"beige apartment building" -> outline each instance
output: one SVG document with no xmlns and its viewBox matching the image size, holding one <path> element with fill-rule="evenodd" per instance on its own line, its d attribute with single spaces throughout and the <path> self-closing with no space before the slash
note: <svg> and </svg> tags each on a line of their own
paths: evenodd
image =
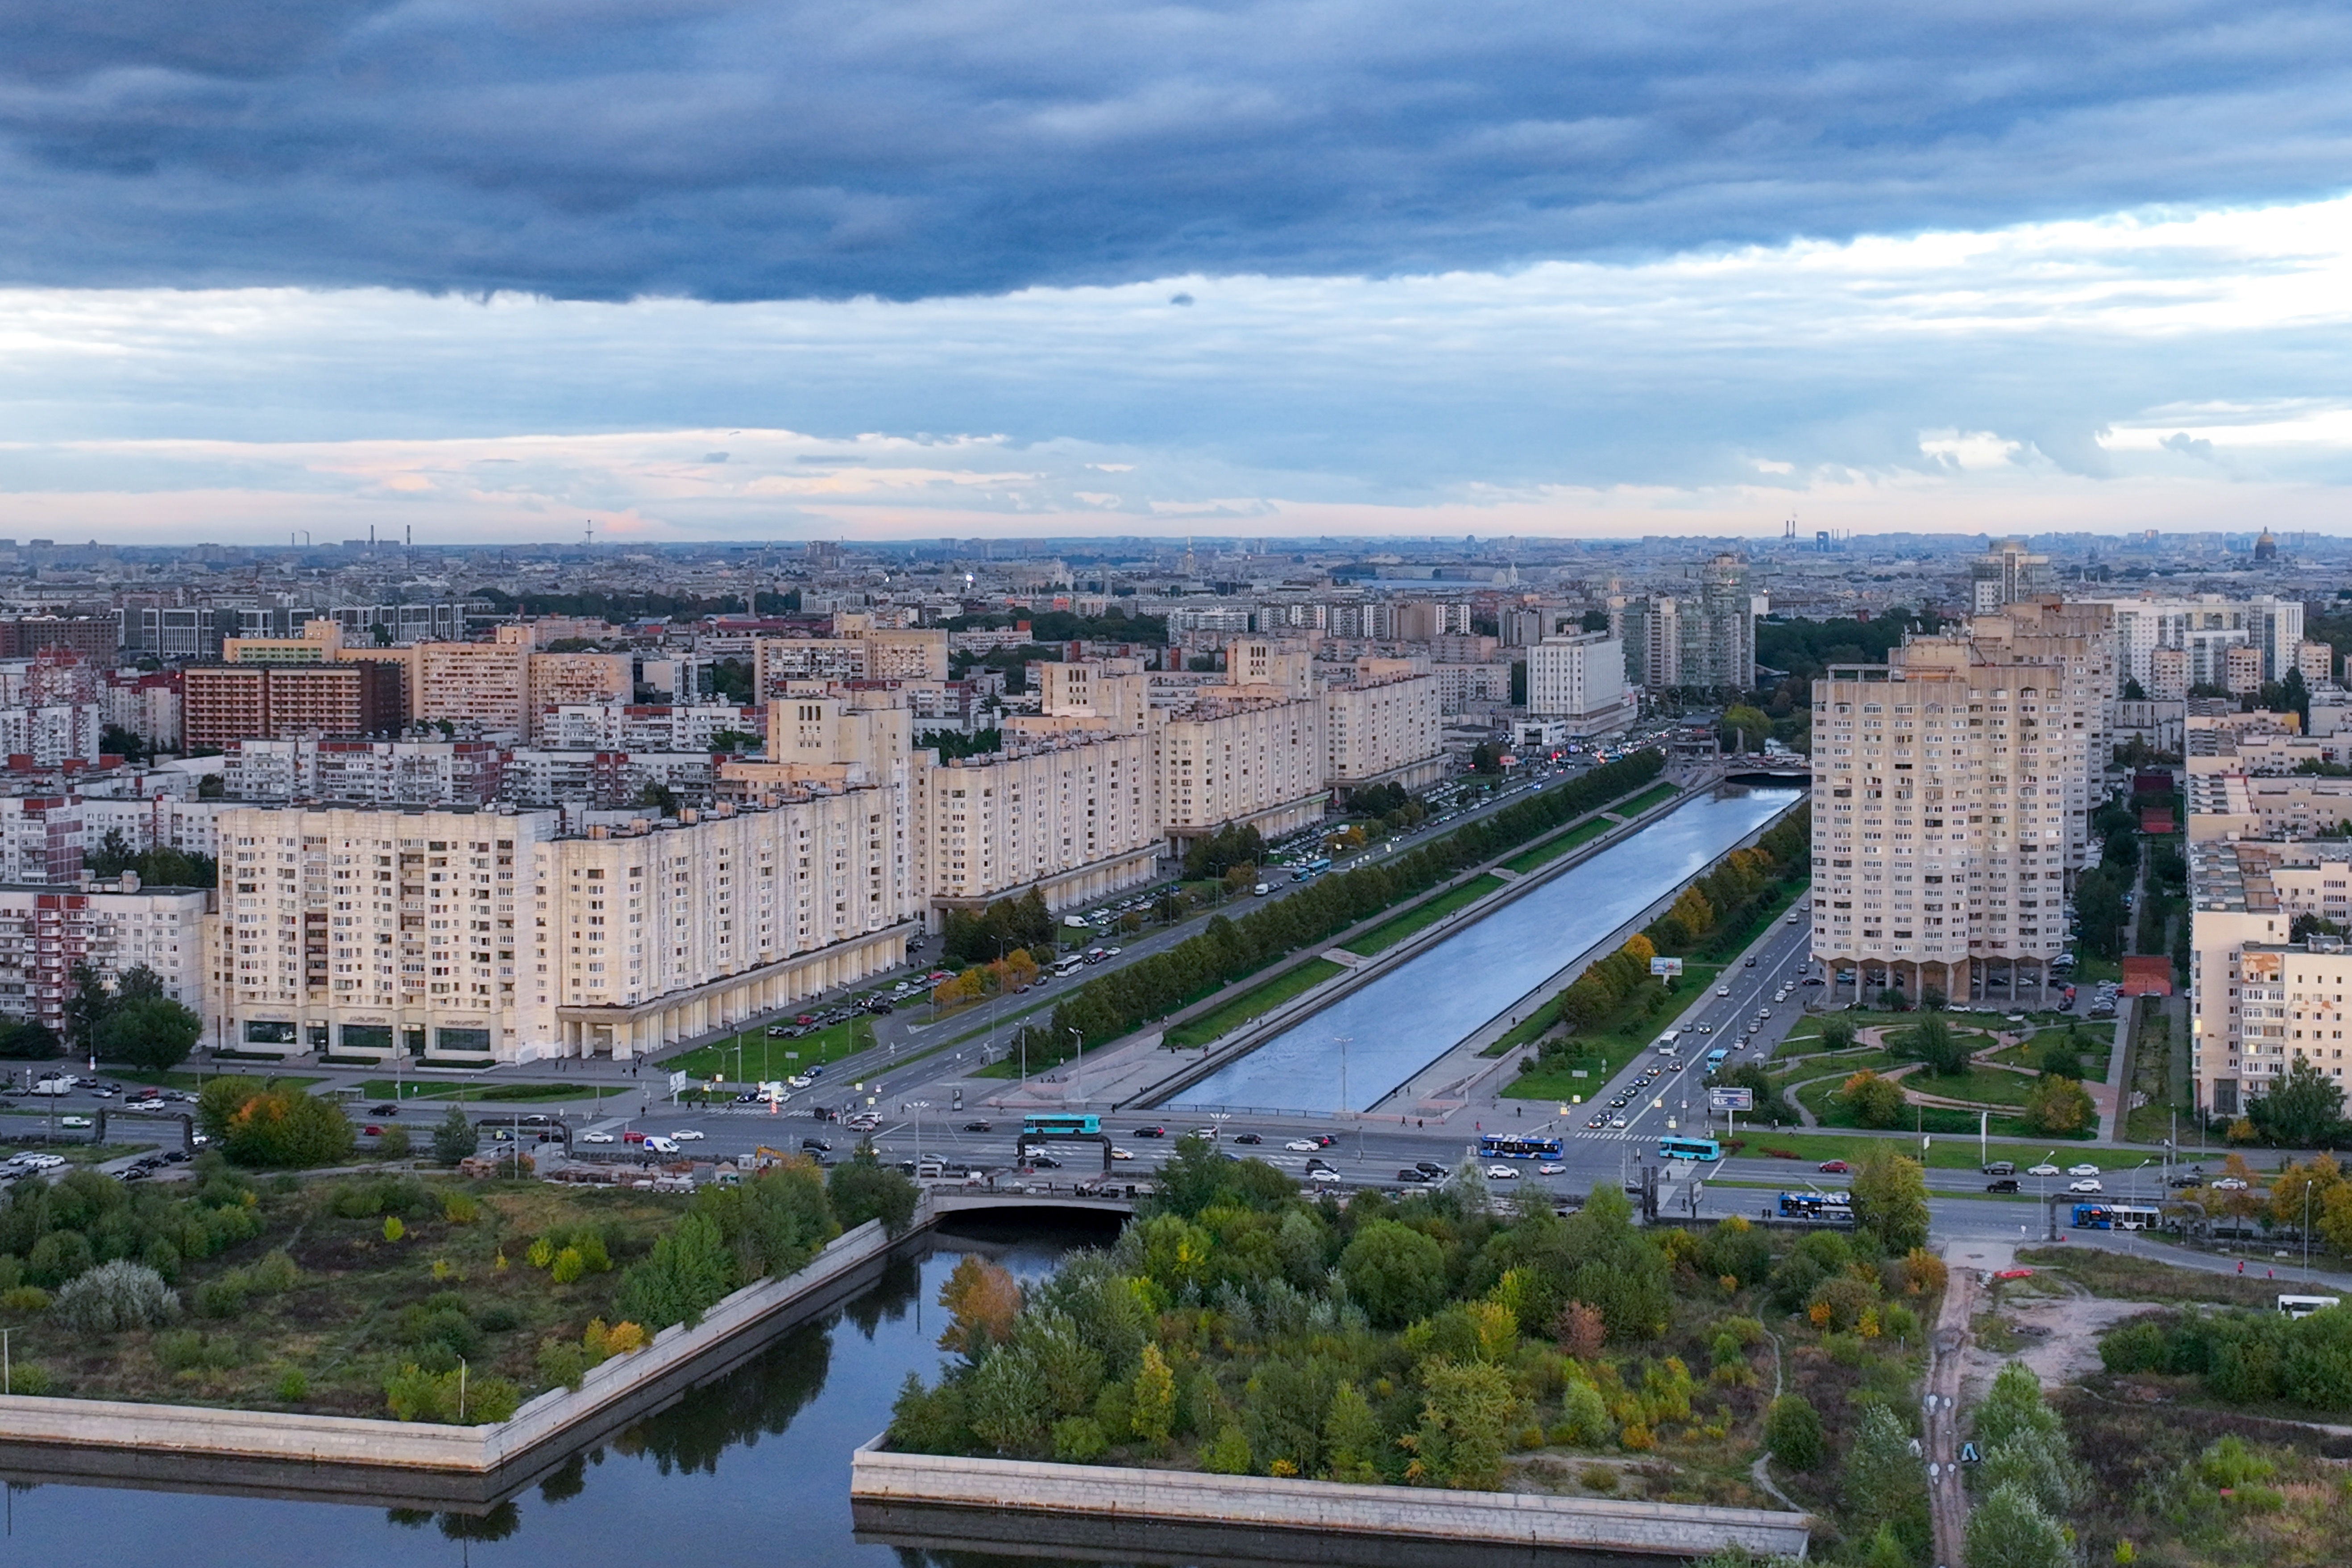
<svg viewBox="0 0 2352 1568">
<path fill-rule="evenodd" d="M 1145 734 L 1097 732 L 1010 741 L 1000 753 L 939 763 L 933 752 L 918 752 L 913 777 L 917 878 L 935 910 L 979 905 L 1036 886 L 1051 909 L 1084 903 L 1154 878 L 1161 840 L 1152 807 L 1150 738 Z"/>
<path fill-rule="evenodd" d="M 1321 817 L 1328 795 L 1324 778 L 1327 752 L 1324 701 L 1318 697 L 1295 700 L 1209 697 L 1184 711 L 1156 714 L 1151 738 L 1160 826 L 1165 835 L 1177 841 L 1212 834 L 1229 822 L 1249 825 L 1272 838 Z"/>
<path fill-rule="evenodd" d="M 2064 910 L 2076 777 L 2094 765 L 2084 744 L 2105 690 L 2093 690 L 2088 671 L 2060 658 L 2032 664 L 1998 639 L 1916 638 L 1884 666 L 1837 666 L 1813 686 L 1814 956 L 1832 971 L 1831 1000 L 1893 988 L 1915 998 L 1932 986 L 1952 999 L 2021 997 L 2046 985 L 2049 962 L 2064 949 Z"/>
<path fill-rule="evenodd" d="M 634 697 L 634 660 L 628 654 L 572 653 L 531 653 L 527 668 L 531 739 L 543 740 L 558 709 L 567 705 L 593 704 L 626 705 Z"/>
<path fill-rule="evenodd" d="M 490 731 L 526 734 L 530 723 L 532 630 L 528 625 L 495 627 L 495 640 L 488 643 L 424 643 L 413 647 L 412 717 L 475 724 Z"/>
<path fill-rule="evenodd" d="M 555 812 L 242 808 L 222 814 L 220 910 L 209 919 L 208 1011 L 232 1046 L 249 1050 L 468 1062 L 599 1054 L 626 1058 L 902 963 L 909 902 L 903 791 L 859 789 L 804 794 L 626 828 L 566 835 Z"/>
<path fill-rule="evenodd" d="M 2315 934 L 2297 943 L 2292 928 L 2297 915 L 2312 914 L 2343 924 L 2352 921 L 2352 846 L 2340 839 L 2302 841 L 2206 839 L 2189 845 L 2192 915 L 2190 978 L 2191 1069 L 2198 1105 L 2217 1116 L 2236 1117 L 2303 1056 L 2332 1080 L 2343 1080 L 2352 964 L 2340 939 Z"/>
<path fill-rule="evenodd" d="M 159 975 L 165 996 L 202 1012 L 205 997 L 205 918 L 213 901 L 211 889 L 143 886 L 134 873 L 116 879 L 86 879 L 79 885 L 0 885 L 0 1015 L 34 1021 L 61 1031 L 76 967 L 87 964 L 110 986 L 131 968 L 144 966 Z"/>
<path fill-rule="evenodd" d="M 1375 784 L 1395 784 L 1414 791 L 1442 779 L 1446 766 L 1443 747 L 1441 691 L 1435 675 L 1419 672 L 1412 662 L 1401 659 L 1364 659 L 1353 666 L 1350 683 L 1332 685 L 1325 693 L 1326 782 L 1341 791 Z"/>
</svg>

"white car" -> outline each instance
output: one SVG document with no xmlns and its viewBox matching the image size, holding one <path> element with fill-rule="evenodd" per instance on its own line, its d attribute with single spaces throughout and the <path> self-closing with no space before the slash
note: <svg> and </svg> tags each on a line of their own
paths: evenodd
<svg viewBox="0 0 2352 1568">
<path fill-rule="evenodd" d="M 1719 997 L 1727 997 L 1731 994 L 1730 988 L 1727 985 L 1719 985 L 1716 990 L 1716 995 Z"/>
<path fill-rule="evenodd" d="M 803 1076 L 789 1076 L 785 1081 L 788 1087 L 793 1089 L 804 1089 L 810 1087 L 813 1080 Z"/>
<path fill-rule="evenodd" d="M 1286 1142 L 1284 1146 L 1286 1151 L 1294 1152 L 1316 1152 L 1321 1146 L 1311 1141 L 1299 1139 Z"/>
<path fill-rule="evenodd" d="M 88 1128 L 92 1124 L 89 1118 L 75 1115 L 68 1115 L 59 1119 L 59 1126 L 70 1129 Z"/>
<path fill-rule="evenodd" d="M 2070 1184 L 2069 1190 L 2080 1194 L 2098 1194 L 2104 1191 L 2102 1184 L 2095 1178 L 2074 1180 Z"/>
<path fill-rule="evenodd" d="M 27 1153 L 15 1157 L 10 1163 L 25 1170 L 44 1170 L 60 1167 L 68 1163 L 63 1157 L 47 1153 Z"/>
<path fill-rule="evenodd" d="M 1612 1118 L 1609 1124 L 1612 1129 L 1623 1129 L 1629 1125 L 1628 1119 L 1622 1115 L 1618 1115 Z"/>
<path fill-rule="evenodd" d="M 609 1144 L 615 1142 L 614 1135 L 608 1131 L 590 1131 L 582 1134 L 582 1142 L 590 1143 Z"/>
<path fill-rule="evenodd" d="M 1548 1163 L 1538 1166 L 1538 1174 L 1552 1175 L 1564 1173 L 1566 1169 L 1564 1163 Z"/>
<path fill-rule="evenodd" d="M 2217 1191 L 2247 1191 L 2249 1184 L 2242 1179 L 2231 1176 L 2225 1176 L 2215 1180 L 2210 1184 Z"/>
<path fill-rule="evenodd" d="M 1307 1173 L 1307 1179 L 1311 1182 L 1321 1184 L 1336 1184 L 1343 1180 L 1337 1171 L 1328 1167 L 1319 1167 Z"/>
<path fill-rule="evenodd" d="M 1123 1148 L 1114 1146 L 1111 1151 L 1111 1158 L 1115 1161 L 1133 1161 L 1136 1157 L 1132 1152 Z"/>
<path fill-rule="evenodd" d="M 1517 1168 L 1508 1165 L 1497 1164 L 1487 1167 L 1485 1173 L 1488 1180 L 1517 1180 L 1520 1173 Z"/>
<path fill-rule="evenodd" d="M 2090 1163 L 2082 1163 L 2069 1167 L 2066 1172 L 2067 1175 L 2078 1177 L 2096 1176 L 2102 1173 L 2101 1167 Z"/>
<path fill-rule="evenodd" d="M 2052 1163 L 2045 1163 L 2030 1167 L 2028 1174 L 2043 1177 L 2054 1176 L 2061 1173 L 2059 1167 Z"/>
<path fill-rule="evenodd" d="M 672 1139 L 678 1142 L 704 1141 L 707 1135 L 701 1131 L 694 1129 L 681 1129 L 669 1135 Z"/>
</svg>

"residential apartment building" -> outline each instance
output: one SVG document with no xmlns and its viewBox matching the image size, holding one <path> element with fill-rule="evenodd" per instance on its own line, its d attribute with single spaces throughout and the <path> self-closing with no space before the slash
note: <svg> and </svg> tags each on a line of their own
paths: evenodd
<svg viewBox="0 0 2352 1568">
<path fill-rule="evenodd" d="M 1616 628 L 1622 643 L 1627 683 L 1654 692 L 1682 686 L 1682 604 L 1671 595 L 1660 595 L 1624 599 L 1616 608 Z"/>
<path fill-rule="evenodd" d="M 473 740 L 339 740 L 308 737 L 238 742 L 226 751 L 224 775 L 226 795 L 240 801 L 285 803 L 299 800 L 330 800 L 392 806 L 413 805 L 483 806 L 501 799 L 506 749 L 497 742 Z"/>
<path fill-rule="evenodd" d="M 2103 761 L 2087 754 L 2092 710 L 2106 694 L 2092 686 L 2096 660 L 2028 662 L 1995 637 L 1917 638 L 1883 666 L 1835 666 L 1813 686 L 1814 956 L 1831 970 L 1832 1001 L 1848 984 L 1856 999 L 1890 987 L 1915 998 L 1932 986 L 1952 999 L 2020 997 L 2046 986 L 2050 961 L 2064 949 L 2064 911 L 2077 782 Z"/>
<path fill-rule="evenodd" d="M 716 749 L 718 737 L 727 734 L 763 737 L 767 721 L 764 707 L 718 703 L 674 704 L 631 704 L 600 702 L 561 705 L 544 713 L 541 741 L 552 748 L 639 751 L 710 751 Z"/>
<path fill-rule="evenodd" d="M 2260 661 L 2254 683 L 2281 679 L 2294 667 L 2296 648 L 2304 640 L 2304 610 L 2300 599 L 2264 595 L 2236 599 L 2218 595 L 2164 598 L 2152 594 L 2136 597 L 2087 597 L 2074 602 L 2105 606 L 2113 613 L 2117 681 L 2137 680 L 2151 697 L 2186 696 L 2186 686 L 2173 693 L 2171 678 L 2160 679 L 2153 661 L 2158 648 L 2179 650 L 2188 685 L 2222 688 L 2229 679 L 2226 650 L 2231 647 L 2252 647 Z"/>
<path fill-rule="evenodd" d="M 1570 737 L 1589 737 L 1623 728 L 1633 717 L 1633 705 L 1626 691 L 1624 641 L 1609 634 L 1597 632 L 1546 638 L 1528 649 L 1527 705 L 1530 718 L 1559 721 Z"/>
<path fill-rule="evenodd" d="M 337 663 L 314 666 L 231 665 L 193 666 L 184 671 L 183 705 L 186 745 L 221 750 L 247 738 L 277 738 L 303 733 L 351 736 L 393 733 L 405 724 L 398 672 L 386 667 L 369 663 Z"/>
<path fill-rule="evenodd" d="M 1052 909 L 1082 903 L 1154 878 L 1160 851 L 1160 827 L 1153 816 L 1151 739 L 1141 733 L 1096 732 L 1011 740 L 1000 752 L 941 763 L 934 752 L 918 752 L 912 774 L 914 876 L 934 911 L 980 905 L 1036 886 Z"/>
<path fill-rule="evenodd" d="M 101 677 L 100 694 L 103 721 L 141 738 L 153 751 L 178 752 L 184 744 L 182 676 L 178 670 L 146 672 L 106 671 Z"/>
<path fill-rule="evenodd" d="M 224 814 L 221 909 L 214 920 L 209 984 L 225 1034 L 244 1049 L 471 1061 L 604 1054 L 623 1059 L 890 967 L 902 961 L 910 904 L 903 792 L 860 788 L 567 835 L 557 812 L 373 811 L 341 807 L 238 808 Z"/>
<path fill-rule="evenodd" d="M 1481 706 L 1509 704 L 1513 695 L 1512 664 L 1496 661 L 1485 663 L 1433 663 L 1430 673 L 1436 683 L 1441 714 L 1459 714 Z"/>
<path fill-rule="evenodd" d="M 520 735 L 529 731 L 531 696 L 530 664 L 533 632 L 529 626 L 497 626 L 495 640 L 488 643 L 427 643 L 410 649 L 412 717 L 476 725 L 488 731 Z"/>
<path fill-rule="evenodd" d="M 1434 676 L 1418 669 L 1414 662 L 1398 659 L 1360 659 L 1344 681 L 1328 685 L 1324 693 L 1325 781 L 1341 792 L 1375 784 L 1392 784 L 1417 791 L 1440 780 L 1444 771 L 1439 685 Z"/>
<path fill-rule="evenodd" d="M 2009 605 L 2053 594 L 2056 586 L 2048 556 L 2029 552 L 2022 540 L 1996 541 L 1988 553 L 1977 559 L 1970 567 L 1971 611 L 1978 614 L 1992 613 Z"/>
<path fill-rule="evenodd" d="M 79 879 L 71 885 L 0 883 L 0 1013 L 62 1030 L 76 969 L 86 965 L 110 987 L 130 969 L 144 966 L 159 976 L 164 995 L 202 1013 L 205 994 L 205 930 L 212 896 L 210 889 L 145 886 L 128 872 L 117 879 Z"/>
<path fill-rule="evenodd" d="M 2191 906 L 2190 1063 L 2197 1106 L 2220 1118 L 2243 1115 L 2246 1102 L 2266 1092 L 2301 1056 L 2332 1080 L 2344 1079 L 2347 994 L 2352 994 L 2352 962 L 2340 939 L 2314 934 L 2297 942 L 2293 927 L 2297 915 L 2315 914 L 2341 925 L 2352 921 L 2352 846 L 2338 838 L 2305 841 L 2194 838 L 2189 847 Z"/>
<path fill-rule="evenodd" d="M 2336 683 L 2336 667 L 2333 646 L 2327 643 L 2305 639 L 2295 645 L 2293 667 L 2301 673 L 2306 685 L 2314 688 Z"/>
<path fill-rule="evenodd" d="M 1272 838 L 1320 817 L 1328 795 L 1325 784 L 1325 706 L 1321 699 L 1255 698 L 1205 697 L 1181 712 L 1155 710 L 1151 732 L 1159 822 L 1166 835 L 1179 840 L 1212 834 L 1230 821 L 1252 826 Z"/>
<path fill-rule="evenodd" d="M 627 706 L 634 696 L 635 661 L 630 655 L 583 652 L 534 653 L 530 656 L 528 666 L 529 702 L 532 739 L 547 741 L 554 714 L 560 710 L 588 705 Z"/>
</svg>

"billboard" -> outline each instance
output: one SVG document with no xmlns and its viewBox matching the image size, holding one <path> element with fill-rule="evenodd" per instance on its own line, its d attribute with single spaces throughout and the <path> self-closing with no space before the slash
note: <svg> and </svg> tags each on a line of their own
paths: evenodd
<svg viewBox="0 0 2352 1568">
<path fill-rule="evenodd" d="M 1747 1088 L 1713 1088 L 1708 1090 L 1710 1110 L 1730 1111 L 1753 1110 L 1753 1089 Z"/>
<path fill-rule="evenodd" d="M 1683 973 L 1683 961 L 1680 957 L 1653 956 L 1649 962 L 1649 973 L 1655 977 L 1679 977 Z"/>
</svg>

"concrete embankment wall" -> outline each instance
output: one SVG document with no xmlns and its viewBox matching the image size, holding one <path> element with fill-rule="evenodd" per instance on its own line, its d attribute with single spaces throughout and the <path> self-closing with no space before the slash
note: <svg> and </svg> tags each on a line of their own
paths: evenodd
<svg viewBox="0 0 2352 1568">
<path fill-rule="evenodd" d="M 0 1445 L 126 1451 L 147 1460 L 203 1459 L 348 1468 L 362 1489 L 366 1470 L 419 1470 L 478 1475 L 502 1470 L 561 1438 L 575 1438 L 659 1407 L 686 1387 L 757 1352 L 775 1331 L 837 1304 L 862 1286 L 892 1246 L 878 1222 L 869 1222 L 837 1238 L 794 1275 L 756 1282 L 724 1298 L 697 1326 L 671 1326 L 638 1352 L 609 1360 L 587 1373 L 579 1390 L 558 1389 L 533 1398 L 505 1424 L 465 1427 L 390 1420 L 51 1397 L 0 1395 Z M 325 1483 L 318 1490 L 352 1489 Z"/>
<path fill-rule="evenodd" d="M 1780 1511 L 1506 1493 L 1486 1493 L 1135 1468 L 903 1454 L 888 1451 L 877 1437 L 854 1454 L 851 1484 L 852 1504 L 870 1508 L 906 1506 L 1071 1516 L 1344 1535 L 1689 1558 L 1738 1543 L 1757 1553 L 1803 1555 L 1808 1542 L 1808 1516 Z"/>
</svg>

